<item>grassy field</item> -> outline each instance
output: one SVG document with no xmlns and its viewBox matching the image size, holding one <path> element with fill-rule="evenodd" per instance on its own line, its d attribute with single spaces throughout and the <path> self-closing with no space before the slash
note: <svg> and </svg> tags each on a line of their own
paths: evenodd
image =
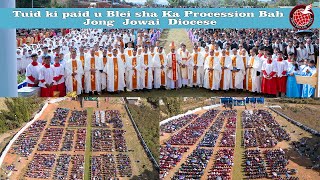
<svg viewBox="0 0 320 180">
<path fill-rule="evenodd" d="M 235 179 L 244 179 L 242 163 L 242 159 L 244 151 L 244 149 L 241 145 L 242 139 L 241 135 L 242 131 L 241 120 L 241 115 L 242 111 L 238 111 L 237 114 L 236 134 L 236 143 L 234 151 L 234 165 L 232 169 L 232 178 Z"/>
<path fill-rule="evenodd" d="M 90 172 L 91 162 L 90 164 L 91 156 L 91 152 L 92 154 L 91 147 L 91 131 L 92 127 L 91 126 L 92 120 L 93 108 L 88 108 L 87 111 L 87 128 L 86 139 L 85 156 L 84 178 L 85 180 L 89 180 L 90 178 Z"/>
<path fill-rule="evenodd" d="M 176 48 L 176 50 L 180 47 L 180 43 L 183 42 L 186 46 L 187 50 L 190 52 L 192 52 L 193 45 L 192 44 L 188 37 L 187 32 L 185 29 L 165 29 L 162 33 L 160 39 L 160 45 L 164 47 L 165 48 L 165 52 L 168 53 L 170 52 L 170 48 L 169 45 L 171 44 L 172 40 L 174 40 Z"/>
<path fill-rule="evenodd" d="M 282 109 L 278 108 L 276 109 L 289 117 L 310 127 L 316 130 L 320 131 L 320 120 L 319 122 L 320 116 L 320 100 L 310 99 L 270 99 L 268 103 L 269 104 L 276 105 L 280 105 Z"/>
<path fill-rule="evenodd" d="M 159 110 L 153 109 L 149 106 L 145 105 L 140 106 L 134 105 L 128 105 L 128 106 L 133 117 L 143 137 L 155 158 L 156 158 L 157 161 L 159 157 Z"/>
</svg>

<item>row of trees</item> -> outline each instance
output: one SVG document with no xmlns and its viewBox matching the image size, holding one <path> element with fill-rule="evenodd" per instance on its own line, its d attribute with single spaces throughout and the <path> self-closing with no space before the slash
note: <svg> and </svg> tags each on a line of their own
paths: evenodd
<svg viewBox="0 0 320 180">
<path fill-rule="evenodd" d="M 153 155 L 156 160 L 159 161 L 159 113 L 159 109 L 155 109 L 148 105 L 143 104 L 139 106 L 131 104 L 128 104 L 128 107 L 144 139 L 146 143 Z"/>
<path fill-rule="evenodd" d="M 299 3 L 310 4 L 314 2 L 314 0 L 272 0 L 268 2 L 262 2 L 258 0 L 205 0 L 207 1 L 200 0 L 196 0 L 192 2 L 188 0 L 167 0 L 169 5 L 173 7 L 185 6 L 210 7 L 243 7 L 247 6 L 261 8 L 269 7 L 286 6 L 294 6 L 298 4 Z M 151 5 L 157 4 L 158 0 L 146 0 L 146 5 L 153 6 Z"/>
<path fill-rule="evenodd" d="M 0 133 L 4 133 L 8 131 L 8 130 L 12 130 L 21 127 L 22 124 L 29 121 L 32 117 L 33 113 L 43 105 L 43 99 L 35 97 L 26 97 L 22 98 L 7 98 L 5 99 L 6 109 L 0 111 Z"/>
</svg>

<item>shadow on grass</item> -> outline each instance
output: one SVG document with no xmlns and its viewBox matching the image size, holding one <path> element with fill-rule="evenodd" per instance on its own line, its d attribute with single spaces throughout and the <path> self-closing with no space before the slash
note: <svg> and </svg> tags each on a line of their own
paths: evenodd
<svg viewBox="0 0 320 180">
<path fill-rule="evenodd" d="M 147 169 L 145 169 L 141 174 L 137 176 L 133 176 L 133 177 L 129 179 L 131 180 L 158 180 L 159 178 L 159 171 L 155 170 L 151 171 Z"/>
<path fill-rule="evenodd" d="M 288 149 L 284 149 L 285 152 L 288 159 L 296 163 L 300 166 L 302 166 L 308 169 L 312 169 L 317 171 L 320 176 L 320 137 L 316 136 L 313 135 L 310 139 L 310 137 L 304 137 L 302 138 L 298 141 L 294 141 L 290 143 L 290 147 Z"/>
</svg>

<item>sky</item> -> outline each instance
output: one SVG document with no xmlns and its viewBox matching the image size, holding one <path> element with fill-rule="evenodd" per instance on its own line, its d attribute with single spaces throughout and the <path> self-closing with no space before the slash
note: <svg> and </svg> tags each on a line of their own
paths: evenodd
<svg viewBox="0 0 320 180">
<path fill-rule="evenodd" d="M 126 0 L 126 2 L 131 2 L 139 4 L 143 4 L 147 1 L 145 0 Z M 167 5 L 168 4 L 167 0 L 157 0 L 158 4 Z"/>
</svg>

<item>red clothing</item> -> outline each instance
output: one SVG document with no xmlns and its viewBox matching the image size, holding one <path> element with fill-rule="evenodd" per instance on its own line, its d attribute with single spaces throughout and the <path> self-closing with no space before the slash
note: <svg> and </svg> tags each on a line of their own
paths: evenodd
<svg viewBox="0 0 320 180">
<path fill-rule="evenodd" d="M 277 77 L 277 82 L 278 92 L 285 93 L 286 93 L 287 76 L 283 76 L 281 77 Z"/>
<path fill-rule="evenodd" d="M 38 85 L 33 84 L 29 84 L 28 82 L 27 87 L 38 87 Z"/>
<path fill-rule="evenodd" d="M 277 93 L 277 78 L 273 77 L 270 79 L 264 78 L 263 76 L 262 81 L 262 88 L 261 86 L 262 93 L 269 94 L 271 94 L 276 95 Z"/>
<path fill-rule="evenodd" d="M 60 83 L 62 84 L 54 85 L 53 87 L 53 91 L 59 91 L 60 93 L 59 92 L 59 97 L 63 97 L 66 96 L 66 88 L 65 83 Z"/>
<path fill-rule="evenodd" d="M 41 87 L 40 91 L 41 89 L 40 96 L 43 97 L 53 97 L 53 88 L 52 87 L 46 88 Z"/>
</svg>

